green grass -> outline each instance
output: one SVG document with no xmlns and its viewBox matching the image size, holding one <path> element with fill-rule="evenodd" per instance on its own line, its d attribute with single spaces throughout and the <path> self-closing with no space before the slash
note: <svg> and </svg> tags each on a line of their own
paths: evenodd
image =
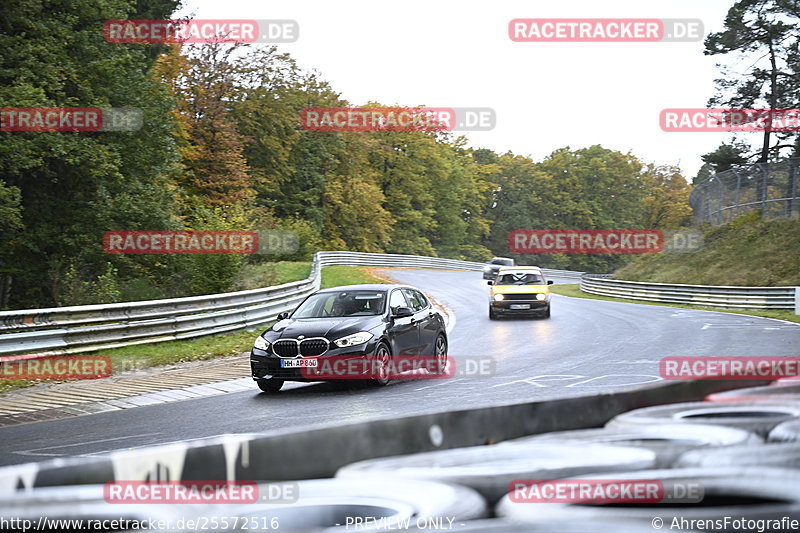
<svg viewBox="0 0 800 533">
<path fill-rule="evenodd" d="M 629 303 L 652 305 L 668 307 L 674 307 L 699 310 L 723 312 L 763 317 L 783 320 L 800 323 L 800 315 L 796 315 L 792 310 L 760 310 L 756 309 L 738 310 L 733 310 L 689 305 L 685 304 L 671 304 L 656 302 L 649 302 L 603 296 L 586 293 L 580 290 L 579 284 L 559 284 L 550 286 L 551 292 L 557 294 L 572 297 Z"/>
<path fill-rule="evenodd" d="M 694 253 L 674 253 L 642 254 L 615 272 L 615 279 L 650 282 L 717 285 L 768 286 L 800 286 L 800 219 L 785 219 L 761 220 L 759 213 L 749 213 L 736 218 L 730 224 L 705 229 L 703 246 Z"/>
<path fill-rule="evenodd" d="M 386 282 L 372 275 L 361 267 L 341 266 L 330 266 L 323 269 L 322 276 L 321 288 L 327 288 L 345 285 L 354 284 L 384 283 Z"/>
<path fill-rule="evenodd" d="M 311 268 L 311 262 L 295 262 L 282 261 L 282 262 L 254 264 L 247 264 L 243 268 L 234 284 L 233 290 L 244 290 L 255 289 L 297 281 L 307 278 L 310 274 Z"/>
<path fill-rule="evenodd" d="M 100 355 L 109 356 L 115 373 L 145 369 L 145 368 L 234 356 L 249 350 L 256 335 L 272 324 L 265 324 L 256 330 L 242 331 L 227 334 L 208 336 L 192 339 L 130 346 L 89 353 L 82 355 Z M 310 274 L 311 262 L 281 262 L 279 263 L 256 265 L 260 268 L 250 270 L 255 279 L 262 281 L 268 276 L 275 281 L 258 287 L 286 283 L 304 279 Z M 322 269 L 322 288 L 352 284 L 371 283 L 385 283 L 360 267 L 333 266 Z M 28 387 L 44 382 L 44 380 L 0 379 L 0 393 Z"/>
</svg>

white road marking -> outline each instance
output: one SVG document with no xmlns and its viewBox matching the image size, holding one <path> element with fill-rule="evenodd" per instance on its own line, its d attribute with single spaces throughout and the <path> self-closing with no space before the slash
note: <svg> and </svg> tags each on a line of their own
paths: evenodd
<svg viewBox="0 0 800 533">
<path fill-rule="evenodd" d="M 42 450 L 51 450 L 61 448 L 65 448 L 107 442 L 131 439 L 138 437 L 159 435 L 161 433 L 150 433 L 146 434 L 141 434 L 125 436 L 116 438 L 104 439 L 62 445 L 39 448 L 21 451 L 15 451 L 11 453 L 22 455 L 41 456 L 58 456 L 63 454 L 33 453 Z"/>
<path fill-rule="evenodd" d="M 441 382 L 437 384 L 431 385 L 424 387 L 414 389 L 415 391 L 419 391 L 432 388 L 443 385 L 447 384 L 451 384 L 459 381 L 463 381 L 463 377 L 458 379 L 450 380 L 445 379 Z"/>
<path fill-rule="evenodd" d="M 767 326 L 755 323 L 741 323 L 737 324 L 733 323 L 706 323 L 702 326 L 701 330 L 714 329 L 747 329 L 770 330 L 794 329 L 796 326 L 790 323 L 778 325 Z"/>
<path fill-rule="evenodd" d="M 566 385 L 565 388 L 570 388 L 580 386 L 585 386 L 585 384 L 595 381 L 607 378 L 619 377 L 632 378 L 636 376 L 646 378 L 645 380 L 632 381 L 628 383 L 613 383 L 612 386 L 626 386 L 650 383 L 663 380 L 660 376 L 648 375 L 613 374 L 607 375 L 595 377 L 576 383 Z M 593 387 L 606 387 L 610 384 L 604 384 L 590 385 Z"/>
<path fill-rule="evenodd" d="M 562 386 L 565 388 L 571 388 L 580 386 L 584 386 L 588 383 L 615 377 L 633 378 L 639 377 L 647 379 L 633 381 L 629 383 L 611 383 L 610 385 L 617 386 L 625 386 L 650 383 L 663 380 L 660 376 L 650 375 L 622 374 L 610 374 L 601 376 L 591 377 L 580 375 L 549 375 L 537 376 L 530 378 L 518 380 L 491 386 L 490 388 L 501 387 L 518 383 L 524 383 L 541 388 L 545 388 L 549 386 L 541 384 L 540 381 L 548 382 L 563 381 L 572 381 L 578 379 L 583 380 L 574 383 L 564 384 L 557 384 L 556 387 Z M 606 382 L 605 384 L 591 385 L 591 387 L 600 387 L 609 386 Z M 544 378 L 557 378 L 555 379 L 542 379 Z"/>
<path fill-rule="evenodd" d="M 542 381 L 548 382 L 551 381 L 565 381 L 585 378 L 588 376 L 578 375 L 542 375 L 533 377 L 491 386 L 490 388 L 500 387 L 517 383 L 525 383 L 542 388 L 548 387 L 548 385 L 543 385 L 537 382 Z M 557 378 L 555 379 L 542 379 L 544 378 Z"/>
</svg>

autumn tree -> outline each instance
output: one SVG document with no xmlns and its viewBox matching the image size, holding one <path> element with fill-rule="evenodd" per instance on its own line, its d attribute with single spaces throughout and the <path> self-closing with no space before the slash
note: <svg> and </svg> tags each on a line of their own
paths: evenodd
<svg viewBox="0 0 800 533">
<path fill-rule="evenodd" d="M 166 78 L 177 101 L 177 111 L 181 116 L 180 124 L 183 130 L 177 134 L 182 142 L 182 162 L 185 169 L 178 181 L 188 195 L 202 197 L 205 203 L 211 206 L 234 205 L 251 201 L 255 196 L 244 151 L 247 140 L 240 132 L 232 113 L 234 102 L 241 96 L 236 83 L 237 63 L 233 58 L 239 47 L 220 43 L 208 43 L 201 46 L 193 46 L 182 52 L 174 48 L 171 66 L 162 68 L 162 72 L 173 77 Z"/>
<path fill-rule="evenodd" d="M 691 188 L 678 167 L 671 165 L 660 165 L 648 164 L 645 177 L 650 182 L 647 187 L 645 196 L 642 201 L 643 211 L 642 227 L 649 229 L 673 229 L 687 225 L 691 218 L 692 210 L 689 204 L 689 197 Z"/>
</svg>

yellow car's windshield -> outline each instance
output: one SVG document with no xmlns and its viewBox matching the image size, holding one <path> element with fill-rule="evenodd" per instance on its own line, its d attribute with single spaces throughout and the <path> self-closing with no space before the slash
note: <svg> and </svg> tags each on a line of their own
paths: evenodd
<svg viewBox="0 0 800 533">
<path fill-rule="evenodd" d="M 544 284 L 544 281 L 541 275 L 530 273 L 507 273 L 499 276 L 496 285 L 535 285 Z"/>
</svg>

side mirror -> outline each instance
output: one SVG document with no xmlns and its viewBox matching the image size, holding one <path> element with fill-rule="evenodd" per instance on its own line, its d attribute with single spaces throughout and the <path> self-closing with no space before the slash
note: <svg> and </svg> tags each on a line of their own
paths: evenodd
<svg viewBox="0 0 800 533">
<path fill-rule="evenodd" d="M 287 312 L 282 312 L 277 315 L 277 320 L 283 320 L 288 318 L 289 317 L 289 313 Z"/>
<path fill-rule="evenodd" d="M 406 317 L 413 316 L 414 312 L 410 307 L 397 307 L 394 311 L 392 315 L 393 318 L 402 318 Z"/>
<path fill-rule="evenodd" d="M 487 285 L 491 285 L 489 286 L 493 285 L 493 281 L 492 280 L 488 280 L 490 281 L 487 281 Z"/>
<path fill-rule="evenodd" d="M 554 282 L 552 280 L 548 280 L 547 283 L 547 285 L 552 285 Z"/>
</svg>

